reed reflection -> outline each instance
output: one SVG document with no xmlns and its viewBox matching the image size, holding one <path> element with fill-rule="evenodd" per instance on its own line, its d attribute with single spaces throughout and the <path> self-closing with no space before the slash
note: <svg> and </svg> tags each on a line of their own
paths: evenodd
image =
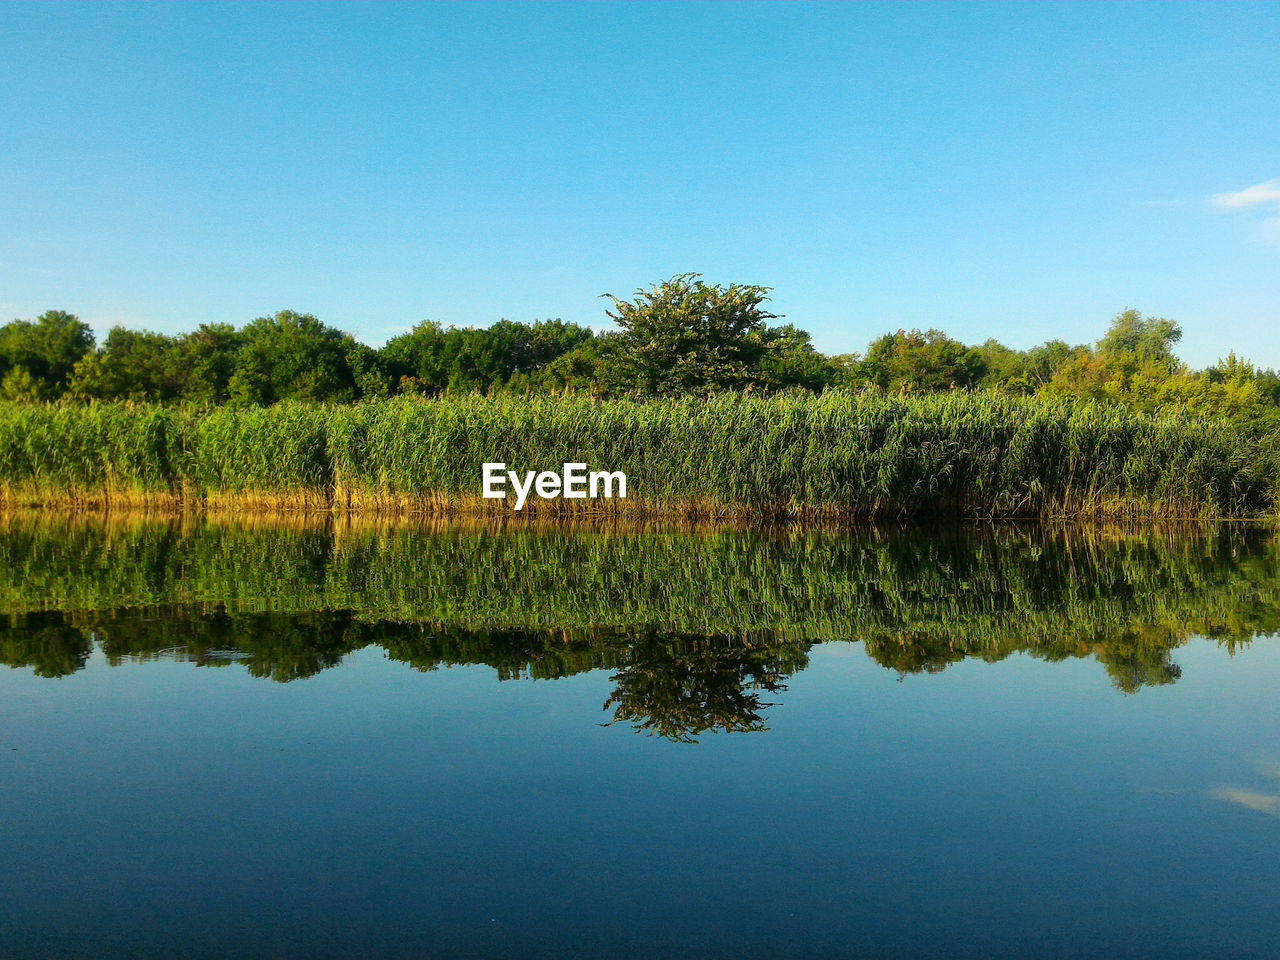
<svg viewBox="0 0 1280 960">
<path fill-rule="evenodd" d="M 789 676 L 806 667 L 812 645 L 831 640 L 861 641 L 874 662 L 903 674 L 939 671 L 968 657 L 997 661 L 1017 652 L 1052 661 L 1091 656 L 1104 666 L 1115 688 L 1127 694 L 1180 678 L 1173 652 L 1194 635 L 1213 638 L 1230 649 L 1280 631 L 1275 536 L 1268 528 L 1235 526 L 1107 531 L 1036 527 L 956 528 L 926 532 L 862 533 L 564 529 L 361 528 L 163 522 L 45 521 L 21 519 L 0 530 L 0 662 L 51 678 L 82 671 L 96 647 L 111 665 L 161 658 L 212 666 L 238 664 L 254 676 L 288 683 L 338 666 L 350 652 L 372 647 L 420 671 L 455 664 L 489 665 L 501 680 L 552 679 L 592 670 L 609 670 L 614 689 L 604 705 L 609 721 L 672 740 L 694 740 L 706 733 L 761 731 Z"/>
</svg>

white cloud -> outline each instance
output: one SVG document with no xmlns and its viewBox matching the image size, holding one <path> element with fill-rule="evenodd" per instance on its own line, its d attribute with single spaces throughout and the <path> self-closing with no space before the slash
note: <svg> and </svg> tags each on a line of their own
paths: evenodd
<svg viewBox="0 0 1280 960">
<path fill-rule="evenodd" d="M 1236 191 L 1212 195 L 1209 199 L 1213 205 L 1226 209 L 1241 209 L 1253 207 L 1262 204 L 1280 204 L 1280 177 Z"/>
<path fill-rule="evenodd" d="M 1252 238 L 1261 243 L 1280 246 L 1280 177 L 1236 191 L 1212 195 L 1208 198 L 1210 205 L 1224 211 L 1248 211 L 1253 217 Z"/>
<path fill-rule="evenodd" d="M 1259 792 L 1237 787 L 1224 786 L 1211 791 L 1210 796 L 1214 799 L 1241 805 L 1251 810 L 1273 816 L 1280 816 L 1280 795 Z"/>
</svg>

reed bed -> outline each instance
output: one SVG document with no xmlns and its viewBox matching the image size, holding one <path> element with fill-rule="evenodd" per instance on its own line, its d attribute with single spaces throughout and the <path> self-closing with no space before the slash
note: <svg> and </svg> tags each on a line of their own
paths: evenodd
<svg viewBox="0 0 1280 960">
<path fill-rule="evenodd" d="M 1025 518 L 1191 518 L 1275 515 L 1278 478 L 1275 438 L 1250 439 L 1229 421 L 1172 414 L 1149 416 L 1094 402 L 978 394 L 890 397 L 833 391 L 820 395 L 723 395 L 701 400 L 595 402 L 585 397 L 455 397 L 433 400 L 409 397 L 346 406 L 284 405 L 250 409 L 111 404 L 29 406 L 0 404 L 0 502 L 9 505 L 156 506 L 195 511 L 285 511 L 437 516 L 511 512 L 509 502 L 481 499 L 481 463 L 501 460 L 514 470 L 557 470 L 567 461 L 628 474 L 627 500 L 529 500 L 524 510 L 546 516 L 661 517 L 824 521 L 940 517 Z"/>
</svg>

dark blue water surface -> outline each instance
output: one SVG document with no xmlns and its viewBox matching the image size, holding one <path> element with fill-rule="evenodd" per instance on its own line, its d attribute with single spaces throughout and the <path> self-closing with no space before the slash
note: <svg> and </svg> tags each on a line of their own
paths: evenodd
<svg viewBox="0 0 1280 960">
<path fill-rule="evenodd" d="M 85 597 L 87 569 L 58 569 L 44 538 L 8 541 L 6 668 L 0 675 L 0 953 L 6 957 L 1280 957 L 1280 643 L 1275 642 L 1274 541 L 1201 540 L 1145 560 L 1129 540 L 1113 566 L 1106 551 L 1067 566 L 1104 584 L 1045 581 L 1043 609 L 991 601 L 1001 590 L 984 585 L 971 605 L 924 595 L 893 608 L 913 579 L 882 563 L 882 609 L 845 638 L 823 635 L 817 613 L 844 610 L 834 594 L 776 611 L 783 626 L 698 634 L 681 624 L 536 625 L 504 606 L 481 615 L 454 593 L 446 599 L 473 620 L 387 618 L 387 597 L 366 584 L 376 614 L 363 619 L 313 602 L 334 586 L 332 566 L 317 571 L 292 606 L 259 591 L 249 614 L 187 595 L 200 549 L 129 604 L 104 580 L 101 608 Z M 999 541 L 954 548 L 993 555 L 1004 577 L 1024 548 L 1044 559 L 1051 542 Z M 72 551 L 103 571 L 144 553 L 135 539 Z M 593 546 L 596 592 L 609 594 L 610 546 Z M 673 610 L 714 566 L 694 562 L 686 585 L 668 585 Z M 143 538 L 174 538 L 164 556 L 190 548 L 191 531 L 155 530 Z M 1162 605 L 1145 606 L 1135 587 L 1167 591 Z M 839 549 L 923 550 L 894 541 Z M 895 664 L 892 645 L 928 650 Z M 704 590 L 738 589 L 731 570 Z M 42 598 L 23 594 L 38 563 Z M 952 628 L 933 622 L 950 601 Z"/>
</svg>

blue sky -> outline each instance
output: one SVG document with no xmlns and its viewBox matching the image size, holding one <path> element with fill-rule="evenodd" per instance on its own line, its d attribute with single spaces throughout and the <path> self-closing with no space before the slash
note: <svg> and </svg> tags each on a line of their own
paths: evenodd
<svg viewBox="0 0 1280 960">
<path fill-rule="evenodd" d="M 31 317 L 53 306 L 73 310 L 102 332 L 116 323 L 177 333 L 205 321 L 242 322 L 285 307 L 310 312 L 375 344 L 425 318 L 463 325 L 551 317 L 603 325 L 602 292 L 623 293 L 679 272 L 775 287 L 773 306 L 829 352 L 858 350 L 883 330 L 935 326 L 972 343 L 994 336 L 1018 348 L 1059 336 L 1076 343 L 1097 339 L 1114 313 L 1129 306 L 1180 321 L 1186 360 L 1208 364 L 1231 348 L 1268 366 L 1280 366 L 1280 4 L 752 5 L 0 5 L 0 317 Z"/>
</svg>

